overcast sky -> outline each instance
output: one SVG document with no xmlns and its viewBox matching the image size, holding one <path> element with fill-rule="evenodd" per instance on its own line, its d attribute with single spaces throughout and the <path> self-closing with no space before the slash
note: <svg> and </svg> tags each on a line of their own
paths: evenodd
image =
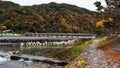
<svg viewBox="0 0 120 68">
<path fill-rule="evenodd" d="M 95 11 L 96 7 L 92 4 L 96 1 L 101 1 L 102 5 L 105 6 L 106 6 L 105 1 L 103 0 L 8 0 L 6 1 L 11 1 L 19 4 L 23 6 L 24 5 L 25 6 L 26 5 L 30 5 L 28 6 L 36 4 L 48 3 L 52 2 L 61 3 L 65 3 L 75 5 L 81 7 L 87 8 L 87 9 Z"/>
</svg>

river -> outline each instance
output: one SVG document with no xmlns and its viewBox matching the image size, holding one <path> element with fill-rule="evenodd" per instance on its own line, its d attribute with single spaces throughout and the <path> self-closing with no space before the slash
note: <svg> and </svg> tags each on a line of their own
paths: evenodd
<svg viewBox="0 0 120 68">
<path fill-rule="evenodd" d="M 31 60 L 32 59 L 37 57 L 38 58 L 39 57 L 41 59 L 48 59 L 48 56 L 49 57 L 50 57 L 56 53 L 62 50 L 62 49 L 66 49 L 64 47 L 60 48 L 62 47 L 58 48 L 53 48 L 55 47 L 47 48 L 46 47 L 40 48 L 36 48 L 24 49 L 22 50 L 18 47 L 20 46 L 8 45 L 1 45 L 0 48 L 0 68 L 61 68 L 64 66 L 59 66 L 56 64 L 52 64 L 40 62 L 34 62 Z M 16 60 L 10 60 L 9 52 L 13 51 L 17 51 L 16 50 L 20 51 L 24 57 L 31 58 L 31 59 L 29 60 L 22 60 L 24 59 Z M 45 56 L 47 57 L 42 57 Z M 50 59 L 51 59 L 53 58 L 49 58 Z"/>
<path fill-rule="evenodd" d="M 0 45 L 0 68 L 63 68 L 65 64 L 63 65 L 53 64 L 53 63 L 51 64 L 51 59 L 54 60 L 53 58 L 57 59 L 57 60 L 61 60 L 62 59 L 62 60 L 67 59 L 65 57 L 65 55 L 68 56 L 66 55 L 70 53 L 68 53 L 70 50 L 68 46 L 68 48 L 64 47 L 46 47 L 34 48 L 30 48 L 20 49 L 20 46 L 16 45 Z M 24 56 L 28 55 L 27 56 L 27 58 L 31 58 L 32 57 L 36 58 L 36 56 L 41 57 L 45 56 L 43 57 L 46 59 L 47 59 L 47 61 L 45 60 L 46 61 L 40 62 L 36 62 L 30 59 L 28 60 L 22 60 L 24 59 L 16 60 L 10 60 L 9 56 L 10 57 L 8 54 L 12 51 L 18 51 Z M 50 60 L 50 61 L 48 61 L 48 57 Z M 76 45 L 78 44 L 80 43 L 76 43 Z M 64 50 L 64 55 L 63 53 Z M 43 59 L 42 57 L 41 59 Z M 59 57 L 60 59 L 58 59 Z M 62 58 L 63 57 L 63 59 Z"/>
<path fill-rule="evenodd" d="M 40 58 L 40 60 L 49 59 L 45 57 L 38 57 L 30 55 L 24 55 L 22 56 L 26 58 L 30 58 L 31 59 L 25 60 L 22 58 L 18 60 L 11 60 L 10 58 L 10 54 L 6 52 L 0 51 L 0 68 L 61 68 L 64 66 L 59 66 L 56 64 L 52 64 L 40 62 L 36 62 L 32 60 L 33 57 L 37 59 L 38 58 Z"/>
</svg>

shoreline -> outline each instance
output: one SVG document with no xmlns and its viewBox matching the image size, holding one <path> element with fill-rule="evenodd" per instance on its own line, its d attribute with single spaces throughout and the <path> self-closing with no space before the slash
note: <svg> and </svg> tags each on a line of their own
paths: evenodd
<svg viewBox="0 0 120 68">
<path fill-rule="evenodd" d="M 9 52 L 10 53 L 3 51 L 0 50 L 0 56 L 7 56 L 12 57 L 10 56 L 20 57 L 21 59 L 25 59 L 23 58 L 30 60 L 32 60 L 36 62 L 46 62 L 47 63 L 48 62 L 61 64 L 62 62 L 65 63 L 64 61 L 61 61 L 54 58 L 45 57 L 41 56 L 37 56 L 24 54 L 21 54 L 21 56 L 12 54 Z"/>
</svg>

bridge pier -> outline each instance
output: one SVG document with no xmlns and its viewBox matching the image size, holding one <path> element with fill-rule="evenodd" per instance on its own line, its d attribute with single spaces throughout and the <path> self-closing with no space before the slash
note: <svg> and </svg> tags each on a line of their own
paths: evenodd
<svg viewBox="0 0 120 68">
<path fill-rule="evenodd" d="M 60 41 L 60 42 L 55 40 L 52 42 L 48 41 L 42 42 L 36 41 L 38 42 L 24 42 L 23 44 L 23 41 L 20 45 L 20 47 L 21 49 L 26 48 L 32 48 L 45 47 L 49 47 L 62 46 L 69 46 L 67 45 L 71 46 L 76 43 L 74 42 L 77 40 L 68 40 Z"/>
</svg>

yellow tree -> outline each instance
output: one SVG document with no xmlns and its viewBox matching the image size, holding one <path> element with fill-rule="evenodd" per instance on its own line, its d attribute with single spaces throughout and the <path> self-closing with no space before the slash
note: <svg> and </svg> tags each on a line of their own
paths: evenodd
<svg viewBox="0 0 120 68">
<path fill-rule="evenodd" d="M 103 27 L 104 26 L 103 23 L 105 22 L 102 21 L 100 21 L 96 23 L 96 27 Z"/>
<path fill-rule="evenodd" d="M 7 28 L 5 25 L 1 24 L 0 26 L 0 30 L 6 30 Z"/>
<path fill-rule="evenodd" d="M 113 18 L 107 18 L 109 19 L 104 19 L 99 21 L 96 23 L 96 27 L 104 27 L 106 22 L 107 24 L 108 22 L 108 24 L 113 21 Z"/>
</svg>

